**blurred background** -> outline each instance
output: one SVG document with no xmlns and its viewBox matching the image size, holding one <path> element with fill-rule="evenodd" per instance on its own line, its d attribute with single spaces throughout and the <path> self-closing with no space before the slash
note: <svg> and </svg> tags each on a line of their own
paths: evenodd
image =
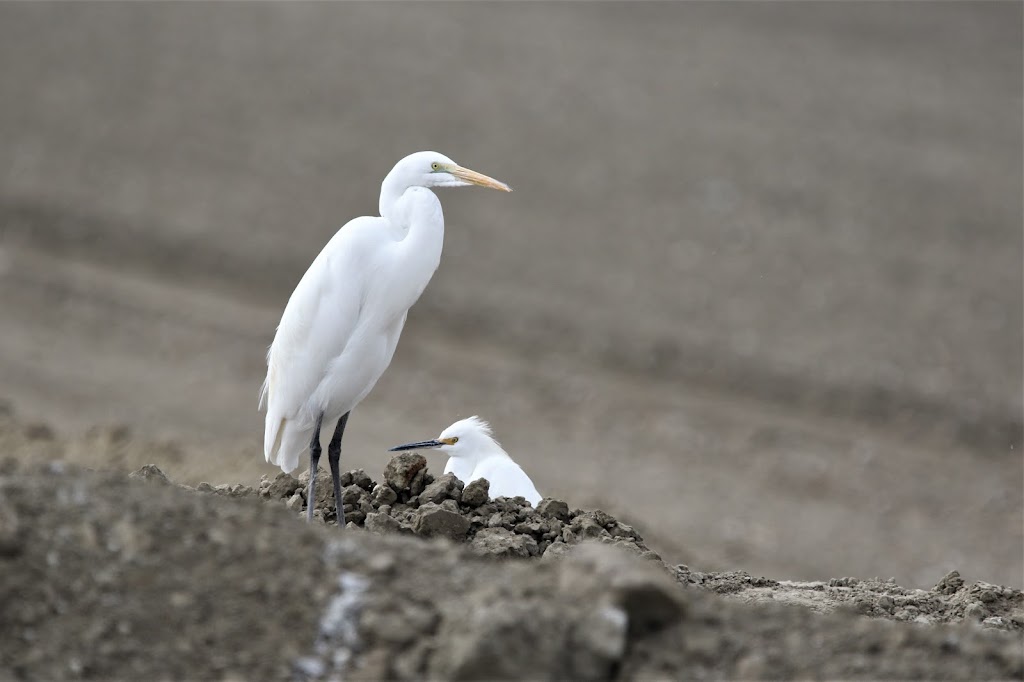
<svg viewBox="0 0 1024 682">
<path fill-rule="evenodd" d="M 893 576 L 902 584 L 929 586 L 954 567 L 968 577 L 1022 587 L 1022 572 L 1022 7 L 1020 3 L 288 3 L 0 4 L 0 398 L 6 401 L 1 454 L 26 460 L 55 458 L 126 470 L 152 461 L 178 481 L 251 484 L 275 470 L 262 460 L 262 415 L 255 411 L 266 349 L 293 286 L 334 231 L 353 216 L 376 213 L 380 181 L 400 157 L 429 148 L 511 184 L 517 192 L 443 191 L 447 242 L 440 269 L 410 317 L 393 364 L 349 424 L 342 463 L 380 475 L 391 445 L 431 437 L 459 417 L 481 414 L 543 492 L 581 508 L 597 506 L 633 524 L 666 559 L 702 569 L 739 569 L 785 579 Z"/>
</svg>

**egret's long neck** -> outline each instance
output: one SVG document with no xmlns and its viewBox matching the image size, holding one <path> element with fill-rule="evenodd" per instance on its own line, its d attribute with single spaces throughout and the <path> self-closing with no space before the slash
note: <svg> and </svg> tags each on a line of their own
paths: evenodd
<svg viewBox="0 0 1024 682">
<path fill-rule="evenodd" d="M 405 234 L 396 244 L 396 258 L 389 263 L 389 267 L 394 269 L 395 286 L 391 290 L 394 301 L 403 311 L 409 308 L 419 297 L 439 265 L 444 235 L 444 220 L 440 202 L 435 194 L 425 187 L 412 187 L 407 189 L 388 208 L 382 215 Z M 381 202 L 384 207 L 385 199 L 382 192 Z"/>
<path fill-rule="evenodd" d="M 379 199 L 379 210 L 381 216 L 388 219 L 392 219 L 397 207 L 397 205 L 404 192 L 409 189 L 409 183 L 400 179 L 393 169 L 383 180 Z"/>
<path fill-rule="evenodd" d="M 407 252 L 406 256 L 426 264 L 433 262 L 432 272 L 440 258 L 444 235 L 444 222 L 443 211 L 438 197 L 430 190 L 424 187 L 410 187 L 402 194 L 392 210 L 393 216 L 388 219 L 406 232 L 401 244 Z"/>
</svg>

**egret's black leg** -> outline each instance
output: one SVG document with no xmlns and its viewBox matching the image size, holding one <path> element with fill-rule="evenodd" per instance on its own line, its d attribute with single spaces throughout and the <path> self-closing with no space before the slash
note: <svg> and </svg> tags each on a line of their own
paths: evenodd
<svg viewBox="0 0 1024 682">
<path fill-rule="evenodd" d="M 320 436 L 320 432 L 323 416 L 322 412 L 318 417 L 315 426 L 315 430 L 310 443 L 310 472 L 309 487 L 307 497 L 307 521 L 312 521 L 316 497 L 315 493 L 316 489 L 315 486 L 316 474 L 321 453 Z"/>
<path fill-rule="evenodd" d="M 340 462 L 341 442 L 347 422 L 350 413 L 345 413 L 338 421 L 334 434 L 328 448 L 328 454 L 332 477 L 336 505 L 337 521 L 339 527 L 344 527 L 345 525 L 343 505 L 341 500 L 340 481 Z"/>
</svg>

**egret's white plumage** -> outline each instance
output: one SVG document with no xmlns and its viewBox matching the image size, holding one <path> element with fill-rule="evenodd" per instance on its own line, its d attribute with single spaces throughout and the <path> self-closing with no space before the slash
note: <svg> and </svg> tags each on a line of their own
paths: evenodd
<svg viewBox="0 0 1024 682">
<path fill-rule="evenodd" d="M 489 482 L 489 493 L 491 498 L 522 496 L 535 507 L 543 498 L 523 469 L 508 454 L 494 438 L 489 424 L 475 415 L 456 422 L 444 430 L 436 439 L 411 443 L 394 447 L 392 451 L 435 448 L 449 456 L 443 473 L 452 473 L 466 484 L 482 478 Z"/>
<path fill-rule="evenodd" d="M 313 472 L 319 455 L 319 426 L 339 422 L 329 452 L 337 492 L 336 454 L 349 412 L 366 397 L 390 363 L 410 307 L 416 302 L 439 265 L 444 235 L 443 213 L 439 200 L 429 188 L 475 185 L 510 191 L 504 183 L 464 168 L 437 152 L 417 152 L 401 160 L 383 180 L 379 201 L 380 217 L 357 217 L 342 227 L 317 256 L 290 297 L 267 357 L 268 372 L 259 403 L 267 408 L 264 447 L 266 460 L 288 473 L 295 469 L 303 452 L 310 447 Z"/>
</svg>

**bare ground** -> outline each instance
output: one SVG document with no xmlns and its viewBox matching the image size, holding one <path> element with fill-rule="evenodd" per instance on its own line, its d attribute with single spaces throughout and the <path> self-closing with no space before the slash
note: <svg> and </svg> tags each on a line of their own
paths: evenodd
<svg viewBox="0 0 1024 682">
<path fill-rule="evenodd" d="M 207 494 L 169 484 L 156 468 L 128 477 L 54 465 L 26 468 L 6 459 L 0 481 L 0 596 L 6 606 L 0 628 L 0 675 L 6 679 L 318 679 L 703 679 L 707 678 L 948 679 L 1015 679 L 1024 674 L 1024 593 L 988 584 L 971 585 L 950 574 L 930 590 L 908 591 L 894 584 L 836 580 L 832 587 L 786 584 L 739 573 L 703 574 L 630 555 L 597 535 L 557 556 L 514 560 L 483 557 L 442 540 L 306 524 L 279 500 L 257 501 L 255 492 L 235 485 Z M 910 608 L 908 596 L 932 621 L 896 622 L 890 604 Z M 401 499 L 412 491 L 391 468 L 386 487 Z M 985 613 L 962 608 L 982 603 Z"/>
</svg>

